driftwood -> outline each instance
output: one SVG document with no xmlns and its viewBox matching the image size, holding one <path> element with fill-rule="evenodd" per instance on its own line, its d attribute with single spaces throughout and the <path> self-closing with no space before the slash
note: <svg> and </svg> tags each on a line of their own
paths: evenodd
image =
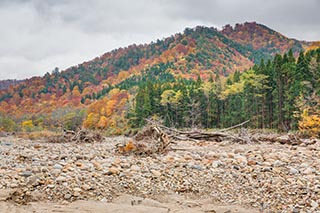
<svg viewBox="0 0 320 213">
<path fill-rule="evenodd" d="M 141 131 L 131 140 L 125 144 L 117 144 L 116 149 L 117 152 L 124 154 L 132 153 L 140 155 L 149 155 L 157 153 L 163 153 L 167 151 L 170 144 L 175 141 L 192 141 L 196 142 L 205 140 L 206 141 L 213 141 L 220 142 L 224 139 L 228 139 L 244 143 L 249 141 L 248 139 L 222 132 L 205 132 L 197 130 L 191 131 L 183 131 L 172 128 L 167 127 L 155 121 L 148 120 L 148 125 Z"/>
<path fill-rule="evenodd" d="M 177 141 L 182 140 L 187 140 L 191 141 L 198 142 L 202 140 L 207 141 L 211 141 L 220 142 L 224 140 L 229 140 L 233 142 L 240 143 L 253 143 L 266 141 L 267 142 L 277 142 L 281 144 L 296 145 L 304 144 L 308 145 L 310 144 L 314 144 L 316 140 L 315 139 L 311 140 L 305 140 L 301 138 L 298 134 L 288 134 L 284 135 L 274 134 L 271 135 L 261 134 L 256 135 L 248 132 L 244 125 L 251 121 L 249 120 L 241 123 L 231 127 L 214 132 L 206 132 L 202 130 L 184 131 L 179 130 L 172 128 L 167 127 L 158 123 L 158 122 L 151 120 L 147 120 L 148 124 L 155 126 L 166 134 L 170 138 Z M 230 130 L 241 127 L 238 134 L 226 132 Z"/>
<path fill-rule="evenodd" d="M 171 139 L 162 129 L 157 126 L 151 125 L 149 125 L 146 127 L 140 132 L 130 141 L 126 144 L 117 144 L 117 151 L 123 154 L 133 153 L 139 155 L 151 155 L 157 153 L 163 153 L 165 152 L 172 141 L 172 137 Z"/>
<path fill-rule="evenodd" d="M 67 130 L 64 129 L 63 132 L 64 133 L 60 136 L 52 137 L 48 139 L 48 142 L 59 143 L 75 142 L 78 143 L 88 143 L 101 142 L 103 138 L 99 132 L 89 130 L 85 129 L 81 129 L 77 131 Z"/>
<path fill-rule="evenodd" d="M 149 124 L 141 131 L 131 140 L 125 144 L 117 144 L 117 151 L 123 154 L 127 154 L 132 153 L 140 155 L 149 155 L 157 153 L 159 154 L 163 153 L 167 151 L 169 146 L 174 142 L 181 141 L 194 141 L 192 142 L 209 141 L 220 142 L 226 140 L 237 143 L 246 143 L 269 142 L 278 142 L 282 144 L 297 145 L 304 143 L 305 145 L 314 144 L 317 140 L 310 140 L 308 141 L 301 139 L 296 135 L 292 134 L 288 134 L 284 136 L 277 134 L 270 135 L 262 134 L 255 135 L 248 132 L 244 127 L 242 126 L 250 121 L 246 121 L 240 124 L 221 130 L 217 132 L 207 132 L 199 130 L 187 131 L 183 131 L 172 128 L 167 127 L 155 121 L 151 120 L 147 120 Z M 241 128 L 238 134 L 227 132 L 232 129 L 238 128 L 241 127 Z"/>
<path fill-rule="evenodd" d="M 201 140 L 211 141 L 220 142 L 224 139 L 229 139 L 233 141 L 247 143 L 252 141 L 246 138 L 239 136 L 234 135 L 220 131 L 218 132 L 206 132 L 199 130 L 190 131 L 186 131 L 176 130 L 177 129 L 167 127 L 156 122 L 151 120 L 147 120 L 149 124 L 156 126 L 163 131 L 171 138 L 175 140 L 188 140 L 192 141 L 197 142 Z M 250 121 L 246 121 L 241 124 L 238 125 L 230 128 L 231 129 L 241 126 Z"/>
<path fill-rule="evenodd" d="M 162 129 L 157 126 L 150 126 L 146 128 L 145 127 L 144 131 L 138 133 L 134 138 L 136 142 L 137 146 L 137 150 L 138 154 L 142 154 L 163 153 L 172 141 L 172 140 Z"/>
<path fill-rule="evenodd" d="M 245 121 L 241 123 L 227 128 L 220 130 L 220 132 L 225 132 L 230 130 L 233 129 L 240 127 L 243 127 L 243 125 L 249 122 L 250 122 L 250 120 L 246 120 L 248 121 Z"/>
</svg>

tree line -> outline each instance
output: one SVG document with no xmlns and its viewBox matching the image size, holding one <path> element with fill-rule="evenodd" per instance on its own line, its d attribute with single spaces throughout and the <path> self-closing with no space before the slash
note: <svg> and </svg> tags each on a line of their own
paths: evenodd
<svg viewBox="0 0 320 213">
<path fill-rule="evenodd" d="M 316 49 L 305 53 L 301 51 L 298 57 L 294 57 L 292 50 L 282 55 L 276 54 L 273 60 L 263 61 L 258 65 L 254 65 L 251 69 L 241 73 L 237 71 L 227 77 L 223 77 L 217 73 L 211 75 L 209 80 L 201 79 L 200 75 L 195 79 L 172 78 L 169 82 L 164 82 L 158 77 L 150 75 L 144 81 L 140 81 L 134 103 L 128 115 L 130 123 L 133 127 L 142 127 L 145 123 L 145 118 L 153 117 L 162 119 L 167 126 L 173 126 L 179 128 L 190 127 L 213 128 L 222 128 L 234 125 L 250 119 L 250 127 L 255 128 L 264 128 L 277 129 L 283 131 L 296 130 L 303 115 L 319 115 L 320 103 L 319 99 L 320 95 L 320 49 Z"/>
</svg>

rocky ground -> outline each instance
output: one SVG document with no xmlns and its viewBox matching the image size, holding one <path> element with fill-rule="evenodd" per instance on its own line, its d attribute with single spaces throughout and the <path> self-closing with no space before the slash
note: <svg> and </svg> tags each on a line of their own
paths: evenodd
<svg viewBox="0 0 320 213">
<path fill-rule="evenodd" d="M 308 146 L 304 144 L 296 146 L 265 142 L 250 144 L 239 144 L 226 141 L 222 142 L 179 142 L 171 146 L 167 153 L 150 156 L 121 155 L 115 153 L 115 145 L 127 141 L 125 137 L 109 138 L 100 143 L 88 144 L 62 143 L 47 143 L 40 141 L 31 141 L 9 137 L 2 137 L 0 145 L 0 212 L 143 212 L 262 212 L 313 212 L 320 211 L 320 141 Z"/>
</svg>

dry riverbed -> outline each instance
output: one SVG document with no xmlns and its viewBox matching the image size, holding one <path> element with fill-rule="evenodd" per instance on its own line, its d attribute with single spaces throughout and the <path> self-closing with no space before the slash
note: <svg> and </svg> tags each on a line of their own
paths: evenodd
<svg viewBox="0 0 320 213">
<path fill-rule="evenodd" d="M 239 144 L 228 142 L 180 142 L 173 144 L 167 153 L 150 156 L 121 155 L 115 153 L 116 144 L 125 142 L 129 139 L 123 137 L 109 138 L 100 143 L 88 144 L 64 143 L 46 143 L 42 141 L 32 141 L 10 137 L 2 137 L 0 145 L 0 212 L 155 212 L 296 212 L 313 212 L 320 211 L 320 141 L 308 146 L 302 145 L 295 146 L 264 142 L 251 144 Z"/>
</svg>

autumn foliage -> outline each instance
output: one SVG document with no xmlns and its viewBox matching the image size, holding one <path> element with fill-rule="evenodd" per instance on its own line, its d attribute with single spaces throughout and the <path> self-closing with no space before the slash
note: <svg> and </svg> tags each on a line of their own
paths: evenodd
<svg viewBox="0 0 320 213">
<path fill-rule="evenodd" d="M 128 127 L 128 118 L 139 126 L 143 125 L 143 116 L 164 116 L 170 124 L 183 123 L 177 117 L 186 117 L 190 120 L 201 119 L 195 115 L 200 102 L 207 101 L 211 108 L 201 109 L 202 117 L 206 113 L 213 116 L 201 125 L 209 126 L 221 122 L 216 114 L 223 113 L 237 101 L 238 96 L 242 96 L 249 89 L 258 90 L 256 100 L 269 101 L 263 95 L 270 85 L 262 86 L 251 83 L 252 79 L 265 83 L 264 74 L 275 78 L 274 73 L 250 73 L 244 74 L 239 81 L 232 82 L 228 76 L 241 73 L 260 63 L 260 59 L 270 59 L 278 53 L 282 53 L 292 48 L 294 57 L 298 57 L 298 52 L 306 48 L 315 49 L 318 43 L 301 42 L 294 39 L 290 39 L 260 24 L 254 23 L 237 24 L 235 27 L 227 26 L 222 30 L 200 26 L 193 28 L 186 28 L 183 33 L 178 33 L 169 37 L 147 44 L 133 45 L 108 52 L 91 60 L 69 68 L 63 71 L 56 68 L 42 77 L 35 77 L 21 81 L 0 81 L 0 131 L 12 131 L 21 130 L 26 132 L 31 131 L 53 130 L 60 128 L 75 129 L 82 126 L 89 128 L 107 131 L 111 134 L 122 134 Z M 186 97 L 199 94 L 200 89 L 202 93 L 201 100 L 190 100 L 187 106 L 189 108 L 185 113 L 181 108 L 186 102 Z M 227 102 L 217 104 L 211 100 L 215 97 Z M 259 105 L 261 113 L 267 111 Z M 227 119 L 224 125 L 228 125 L 231 119 Z M 280 79 L 287 83 L 290 79 Z M 317 70 L 317 62 L 313 63 L 315 67 Z M 148 80 L 151 85 L 145 85 Z M 257 121 L 263 116 L 257 116 Z M 189 92 L 193 89 L 198 91 Z M 280 69 L 286 70 L 284 66 Z"/>
<path fill-rule="evenodd" d="M 318 115 L 308 115 L 308 114 L 307 110 L 305 110 L 302 116 L 301 122 L 300 120 L 299 122 L 299 130 L 304 134 L 315 137 L 320 137 L 320 116 Z"/>
<path fill-rule="evenodd" d="M 127 121 L 125 118 L 126 111 L 128 108 L 128 101 L 130 96 L 127 91 L 122 91 L 118 89 L 112 89 L 106 97 L 93 103 L 88 107 L 87 112 L 87 118 L 84 120 L 83 125 L 86 128 L 97 129 L 101 129 L 103 130 L 108 129 L 112 129 L 112 133 L 116 134 L 120 134 L 124 132 L 127 128 Z"/>
<path fill-rule="evenodd" d="M 259 54 L 266 56 L 271 54 L 273 56 L 278 53 L 283 54 L 291 49 L 297 53 L 301 50 L 303 45 L 305 44 L 294 39 L 290 39 L 279 33 L 261 24 L 257 24 L 256 22 L 247 22 L 243 24 L 237 24 L 233 27 L 229 25 L 224 26 L 222 33 L 231 39 L 243 45 L 245 45 L 254 50 L 263 50 L 258 54 L 255 55 L 254 59 L 260 59 Z M 255 60 L 258 62 L 260 60 Z"/>
</svg>

